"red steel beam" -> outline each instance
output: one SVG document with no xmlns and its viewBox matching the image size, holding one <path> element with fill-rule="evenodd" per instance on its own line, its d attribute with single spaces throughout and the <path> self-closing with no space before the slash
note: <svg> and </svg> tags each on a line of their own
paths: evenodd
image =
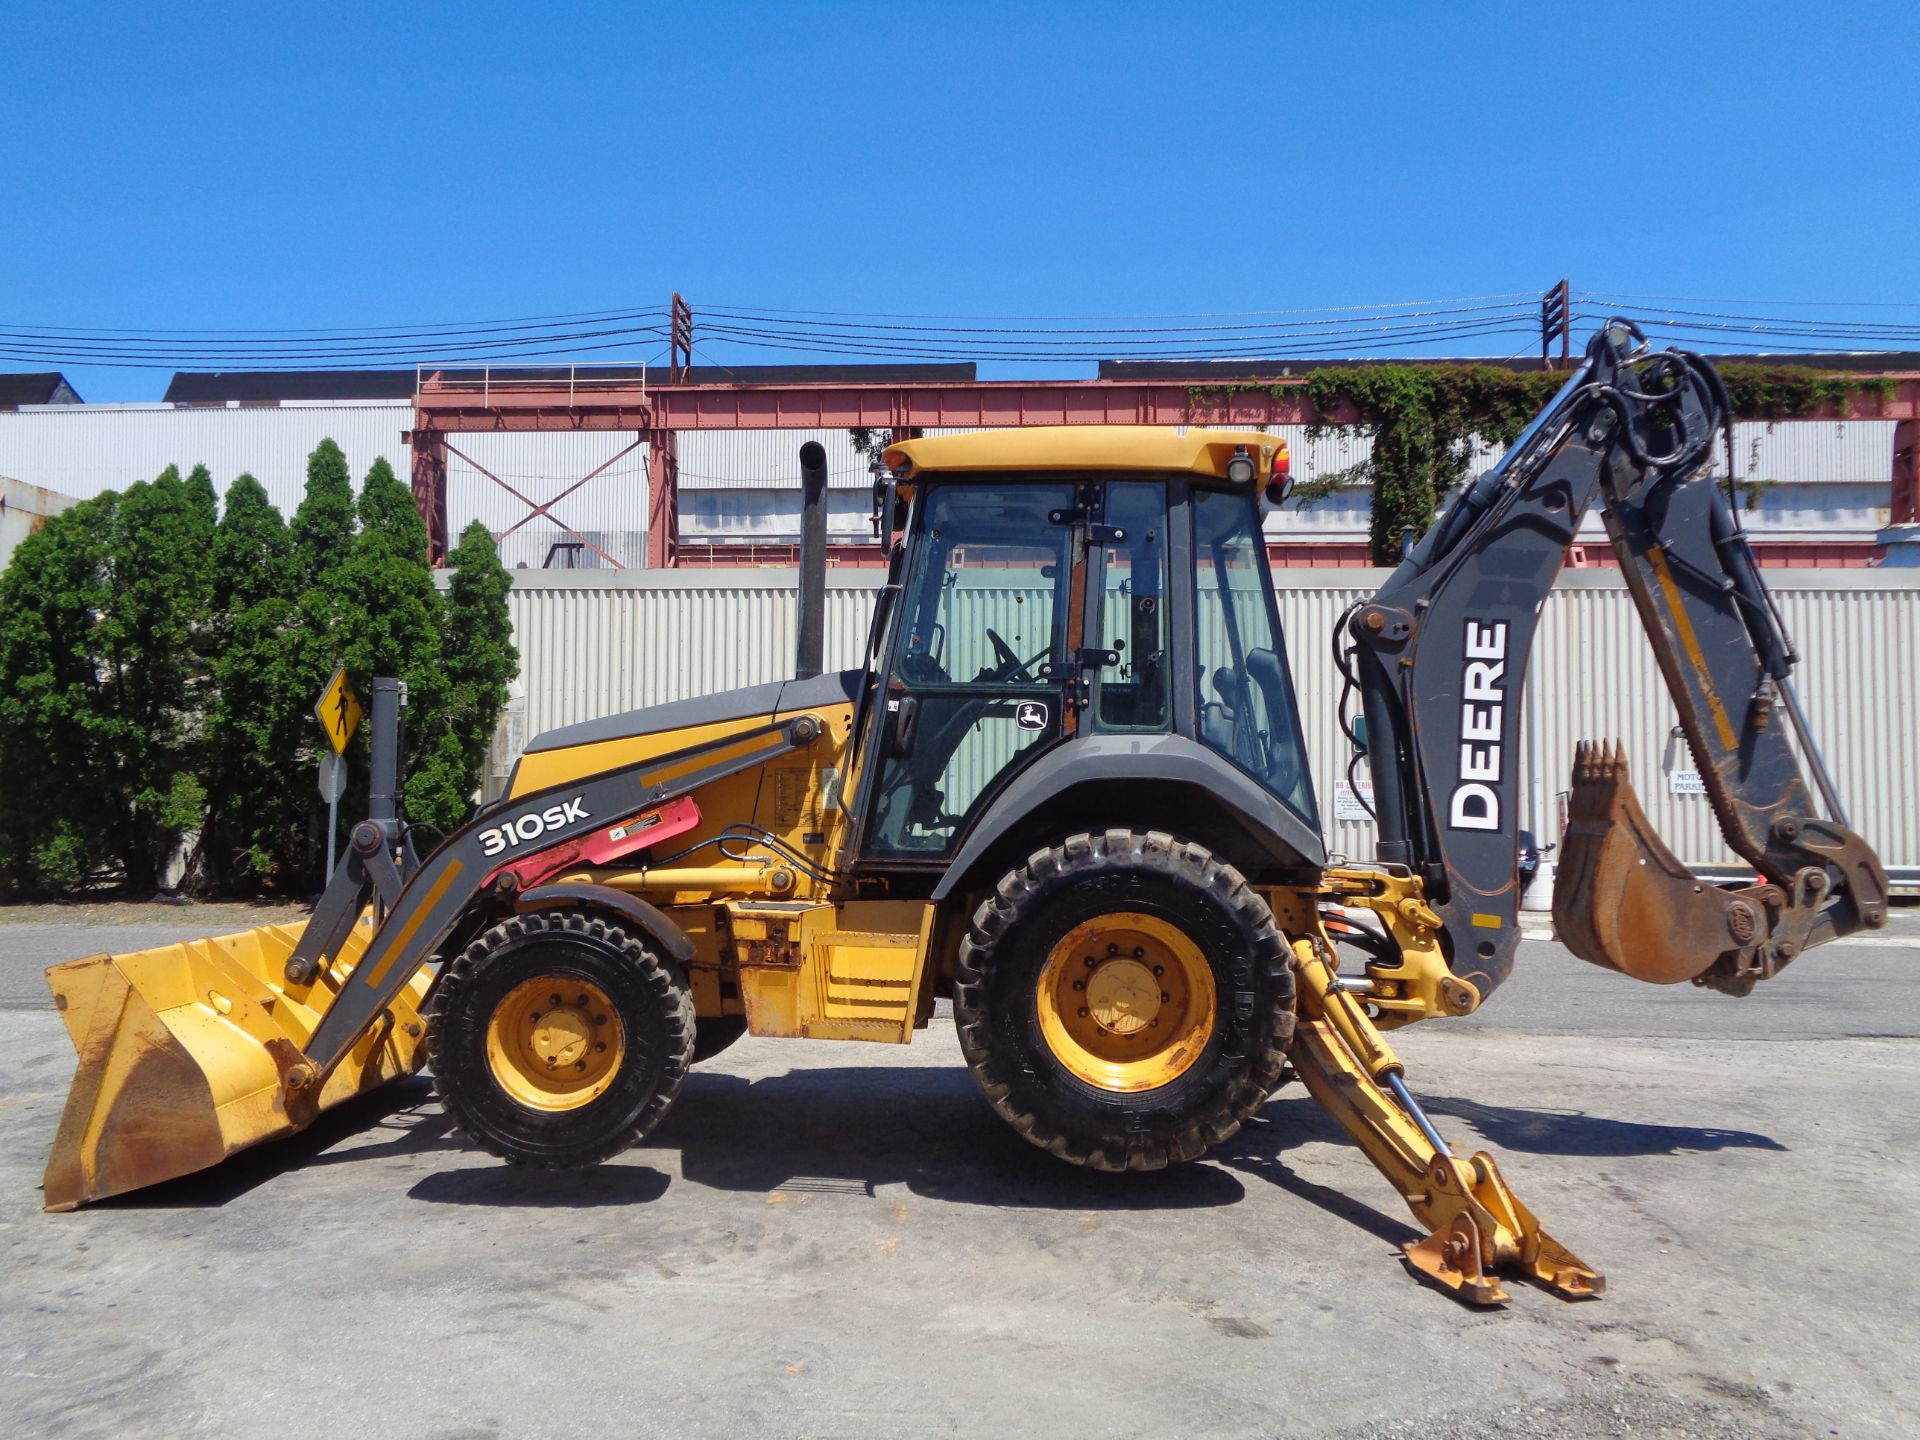
<svg viewBox="0 0 1920 1440">
<path fill-rule="evenodd" d="M 1084 380 L 875 385 L 843 383 L 672 386 L 595 382 L 514 384 L 441 381 L 429 375 L 416 393 L 416 428 L 432 431 L 689 430 L 1015 426 L 1063 424 L 1237 425 L 1310 422 L 1316 418 L 1303 393 L 1295 389 L 1216 391 L 1181 384 Z M 1357 423 L 1357 413 L 1332 416 L 1326 423 Z"/>
<path fill-rule="evenodd" d="M 670 437 L 680 430 L 767 430 L 865 427 L 907 432 L 929 427 L 1000 427 L 1073 424 L 1182 425 L 1357 424 L 1361 417 L 1350 406 L 1321 416 L 1306 398 L 1304 377 L 1218 384 L 1092 379 L 871 384 L 827 381 L 729 385 L 648 384 L 640 380 L 515 380 L 450 378 L 430 371 L 419 382 L 415 402 L 415 493 L 432 535 L 440 534 L 435 560 L 445 553 L 445 435 L 466 432 L 649 431 L 649 564 L 673 566 L 677 541 L 677 459 Z M 1805 419 L 1902 421 L 1901 435 L 1911 437 L 1920 418 L 1920 372 L 1897 372 L 1889 399 L 1861 393 L 1844 416 L 1829 405 Z M 1895 511 L 1911 512 L 1920 498 L 1909 438 L 1905 472 L 1894 475 Z"/>
<path fill-rule="evenodd" d="M 521 382 L 445 380 L 429 373 L 416 394 L 416 428 L 429 431 L 692 430 L 1013 426 L 1060 424 L 1232 425 L 1301 423 L 1354 424 L 1360 417 L 1350 411 L 1318 416 L 1304 394 L 1304 379 L 1291 376 L 1249 390 L 1181 383 L 1119 380 L 1009 381 L 875 385 L 841 382 L 728 385 L 647 385 L 627 381 Z M 1860 394 L 1846 416 L 1825 408 L 1806 419 L 1920 420 L 1920 374 L 1901 373 L 1890 400 Z"/>
</svg>

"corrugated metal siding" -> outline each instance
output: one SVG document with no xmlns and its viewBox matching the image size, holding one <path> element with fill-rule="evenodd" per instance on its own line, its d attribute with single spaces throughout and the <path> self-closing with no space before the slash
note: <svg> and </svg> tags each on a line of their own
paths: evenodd
<svg viewBox="0 0 1920 1440">
<path fill-rule="evenodd" d="M 682 488 L 733 489 L 797 489 L 799 485 L 798 449 L 809 441 L 818 441 L 826 450 L 830 488 L 867 490 L 871 483 L 868 457 L 854 450 L 848 429 L 759 431 L 745 430 L 682 432 L 678 444 Z"/>
<path fill-rule="evenodd" d="M 1802 657 L 1797 684 L 1854 825 L 1893 867 L 1920 865 L 1920 766 L 1915 765 L 1912 714 L 1920 688 L 1920 587 L 1880 576 L 1855 581 L 1845 571 L 1814 578 L 1787 572 L 1773 578 L 1773 590 Z M 1732 864 L 1704 797 L 1669 793 L 1670 772 L 1694 768 L 1684 741 L 1671 736 L 1677 719 L 1624 590 L 1617 582 L 1580 576 L 1563 583 L 1544 606 L 1528 693 L 1539 705 L 1548 799 L 1567 787 L 1574 744 L 1585 738 L 1619 739 L 1625 743 L 1632 779 L 1649 816 L 1675 853 L 1694 865 Z"/>
<path fill-rule="evenodd" d="M 1795 422 L 1737 422 L 1733 431 L 1733 474 L 1737 479 L 1769 481 L 1786 484 L 1813 484 L 1839 482 L 1873 482 L 1885 487 L 1892 472 L 1894 421 L 1799 421 Z"/>
<path fill-rule="evenodd" d="M 81 498 L 150 478 L 168 464 L 207 463 L 221 489 L 243 470 L 255 474 L 281 511 L 289 515 L 302 496 L 306 456 L 324 436 L 340 443 L 357 478 L 382 454 L 405 477 L 411 456 L 399 438 L 412 416 L 404 400 L 262 407 L 178 408 L 162 405 L 55 406 L 0 413 L 0 473 Z M 1741 423 L 1735 427 L 1734 476 L 1765 486 L 1744 519 L 1765 538 L 1868 538 L 1888 522 L 1893 423 L 1823 422 Z M 798 447 L 811 438 L 827 447 L 831 487 L 850 495 L 868 488 L 867 458 L 856 453 L 846 430 L 686 432 L 679 438 L 686 538 L 788 534 L 797 528 Z M 547 501 L 632 442 L 632 434 L 602 432 L 486 433 L 454 436 L 454 445 L 536 502 Z M 645 446 L 640 446 L 556 507 L 554 514 L 627 566 L 644 564 L 647 499 Z M 1292 502 L 1268 517 L 1266 531 L 1276 539 L 1354 540 L 1367 534 L 1368 490 L 1361 486 L 1343 490 L 1307 509 Z M 1288 442 L 1295 476 L 1311 481 L 1352 467 L 1372 454 L 1366 431 L 1345 428 L 1311 438 L 1305 425 L 1264 426 Z M 477 517 L 498 534 L 526 514 L 526 505 L 455 457 L 449 469 L 449 520 L 455 533 Z M 544 517 L 521 527 L 502 547 L 508 565 L 540 567 L 553 543 L 570 537 Z M 1476 444 L 1472 472 L 1493 464 L 1498 452 Z M 1596 516 L 1589 515 L 1581 537 L 1597 542 L 1604 537 Z M 588 552 L 579 563 L 596 567 L 605 563 Z M 850 517 L 835 526 L 852 534 Z"/>
<path fill-rule="evenodd" d="M 403 479 L 410 477 L 411 451 L 399 438 L 413 420 L 411 403 L 405 401 L 220 408 L 155 405 L 47 407 L 0 414 L 0 472 L 82 499 L 151 479 L 168 465 L 207 464 L 221 492 L 243 471 L 254 474 L 283 515 L 290 516 L 304 494 L 307 456 L 326 437 L 340 444 L 356 482 L 383 455 Z M 587 432 L 527 434 L 484 433 L 456 436 L 453 444 L 536 501 L 545 501 L 618 451 L 632 436 Z M 642 446 L 555 509 L 559 516 L 629 563 L 644 563 L 646 449 Z M 525 514 L 528 507 L 458 458 L 449 458 L 449 526 L 455 534 L 476 517 L 497 533 Z M 565 537 L 558 527 L 542 519 L 524 527 L 502 547 L 509 565 L 541 565 L 552 541 Z"/>
<path fill-rule="evenodd" d="M 92 405 L 28 409 L 0 414 L 0 472 L 83 499 L 153 478 L 170 463 L 184 472 L 196 463 L 206 463 L 221 491 L 242 472 L 252 472 L 284 514 L 292 512 L 303 492 L 307 456 L 322 438 L 334 438 L 342 447 L 356 480 L 382 455 L 405 477 L 411 456 L 399 437 L 411 424 L 412 409 L 406 401 L 294 407 L 177 408 L 163 405 Z"/>
<path fill-rule="evenodd" d="M 525 737 L 561 725 L 670 700 L 779 678 L 791 671 L 793 574 L 769 570 L 747 579 L 654 573 L 596 578 L 525 574 L 509 597 L 524 669 L 503 749 L 516 754 Z M 1800 690 L 1857 829 L 1871 839 L 1889 866 L 1920 867 L 1920 765 L 1914 762 L 1913 713 L 1920 686 L 1920 579 L 1869 571 L 1778 575 L 1775 592 L 1803 656 Z M 1531 745 L 1522 744 L 1523 814 L 1548 837 L 1556 833 L 1554 797 L 1567 786 L 1575 742 L 1593 737 L 1624 740 L 1643 805 L 1672 848 L 1690 864 L 1723 865 L 1731 861 L 1703 798 L 1669 794 L 1668 772 L 1692 767 L 1683 743 L 1670 739 L 1675 717 L 1625 591 L 1615 576 L 1585 572 L 1566 576 L 1545 605 L 1528 682 L 1528 704 L 1538 704 L 1545 815 L 1536 820 L 1531 791 Z M 1329 657 L 1329 637 L 1342 611 L 1377 586 L 1385 572 L 1289 572 L 1276 575 L 1276 592 L 1329 849 L 1364 860 L 1373 854 L 1372 826 L 1335 818 L 1334 786 L 1344 776 L 1349 750 L 1334 721 L 1339 684 Z M 828 592 L 826 663 L 830 669 L 858 666 L 877 582 L 837 578 Z"/>
</svg>

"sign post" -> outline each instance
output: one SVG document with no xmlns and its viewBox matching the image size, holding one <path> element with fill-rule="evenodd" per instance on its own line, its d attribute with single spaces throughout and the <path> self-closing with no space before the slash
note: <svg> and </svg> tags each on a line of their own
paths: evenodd
<svg viewBox="0 0 1920 1440">
<path fill-rule="evenodd" d="M 330 881 L 336 864 L 338 802 L 345 789 L 347 769 L 343 751 L 363 718 L 364 708 L 359 698 L 347 685 L 345 666 L 340 666 L 314 704 L 313 711 L 323 726 L 330 748 L 321 758 L 318 777 L 319 793 L 328 805 L 327 876 Z"/>
</svg>

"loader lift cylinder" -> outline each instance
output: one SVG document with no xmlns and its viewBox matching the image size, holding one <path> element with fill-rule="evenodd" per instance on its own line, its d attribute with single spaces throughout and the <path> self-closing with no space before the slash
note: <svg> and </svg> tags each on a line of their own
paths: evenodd
<svg viewBox="0 0 1920 1440">
<path fill-rule="evenodd" d="M 800 448 L 803 511 L 798 556 L 795 678 L 804 680 L 818 676 L 823 668 L 825 591 L 827 476 L 827 458 L 824 446 L 811 440 Z"/>
</svg>

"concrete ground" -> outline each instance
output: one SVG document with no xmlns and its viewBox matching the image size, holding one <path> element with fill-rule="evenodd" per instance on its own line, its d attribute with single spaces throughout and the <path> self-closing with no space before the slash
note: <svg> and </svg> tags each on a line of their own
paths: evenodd
<svg viewBox="0 0 1920 1440">
<path fill-rule="evenodd" d="M 1028 1146 L 992 1116 L 965 1073 L 945 1018 L 904 1049 L 747 1040 L 698 1071 L 649 1144 L 597 1172 L 559 1177 L 513 1171 L 459 1145 L 422 1080 L 205 1174 L 66 1216 L 40 1213 L 37 1185 L 73 1060 L 37 975 L 46 962 L 196 933 L 201 915 L 18 916 L 0 922 L 0 1406 L 13 1435 L 267 1435 L 438 1437 L 626 1435 L 1693 1436 L 1906 1437 L 1920 1432 L 1920 1266 L 1910 1239 L 1920 1207 L 1920 911 L 1904 909 L 1887 934 L 1811 954 L 1748 1000 L 1636 985 L 1529 941 L 1514 979 L 1482 1015 L 1396 1036 L 1413 1084 L 1459 1147 L 1492 1147 L 1516 1190 L 1561 1240 L 1610 1277 L 1606 1299 L 1573 1305 L 1521 1285 L 1505 1311 L 1475 1312 L 1410 1280 L 1394 1253 L 1414 1232 L 1387 1186 L 1294 1086 L 1210 1161 L 1153 1177 L 1077 1173 Z"/>
</svg>

